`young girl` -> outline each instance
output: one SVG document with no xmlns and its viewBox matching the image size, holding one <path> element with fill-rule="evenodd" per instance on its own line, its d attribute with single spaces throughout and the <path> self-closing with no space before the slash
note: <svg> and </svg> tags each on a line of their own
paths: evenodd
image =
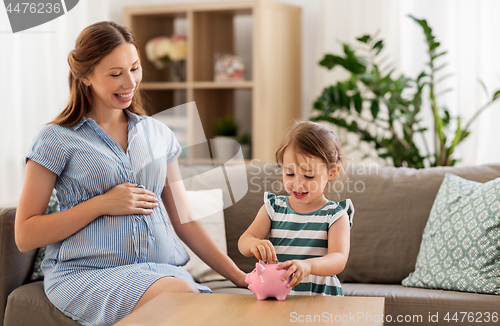
<svg viewBox="0 0 500 326">
<path fill-rule="evenodd" d="M 329 181 L 337 177 L 341 170 L 342 157 L 339 141 L 330 129 L 316 123 L 306 121 L 297 123 L 285 139 L 276 153 L 276 160 L 282 169 L 284 186 L 289 196 L 277 196 L 269 192 L 264 192 L 264 204 L 258 213 L 254 221 L 240 238 L 238 244 L 240 252 L 246 256 L 255 256 L 257 259 L 270 262 L 279 261 L 278 269 L 287 268 L 282 281 L 293 275 L 288 287 L 294 287 L 289 294 L 310 295 L 343 295 L 342 287 L 336 275 L 344 269 L 348 258 L 350 242 L 350 231 L 354 210 L 352 203 L 349 199 L 338 202 L 327 200 L 323 193 Z"/>
</svg>

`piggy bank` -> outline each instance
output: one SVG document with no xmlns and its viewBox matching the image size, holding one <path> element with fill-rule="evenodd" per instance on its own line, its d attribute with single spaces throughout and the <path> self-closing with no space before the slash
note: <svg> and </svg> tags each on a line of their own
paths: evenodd
<svg viewBox="0 0 500 326">
<path fill-rule="evenodd" d="M 286 295 L 290 292 L 291 288 L 286 287 L 291 280 L 291 276 L 284 282 L 281 280 L 287 269 L 278 269 L 276 268 L 278 264 L 266 264 L 262 261 L 260 261 L 256 264 L 256 268 L 251 273 L 247 274 L 245 281 L 249 285 L 249 289 L 256 294 L 258 300 L 263 300 L 269 297 L 275 297 L 276 299 L 281 301 L 286 299 Z"/>
</svg>

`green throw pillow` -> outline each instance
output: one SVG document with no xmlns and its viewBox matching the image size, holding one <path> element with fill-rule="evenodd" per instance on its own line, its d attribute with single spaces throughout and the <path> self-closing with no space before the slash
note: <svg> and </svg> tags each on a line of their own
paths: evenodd
<svg viewBox="0 0 500 326">
<path fill-rule="evenodd" d="M 45 279 L 43 273 L 41 269 L 41 264 L 44 258 L 45 254 L 45 247 L 43 247 L 38 249 L 35 259 L 33 272 L 30 278 L 32 282 L 33 281 L 37 281 Z M 55 188 L 51 195 L 47 209 L 45 214 L 50 214 L 54 213 L 59 212 L 59 207 L 58 202 L 56 197 L 56 193 Z"/>
<path fill-rule="evenodd" d="M 488 182 L 484 184 L 463 179 L 455 175 L 446 174 L 437 195 L 431 210 L 430 216 L 425 228 L 416 264 L 415 271 L 402 281 L 403 286 L 492 294 L 500 294 L 500 178 Z"/>
</svg>

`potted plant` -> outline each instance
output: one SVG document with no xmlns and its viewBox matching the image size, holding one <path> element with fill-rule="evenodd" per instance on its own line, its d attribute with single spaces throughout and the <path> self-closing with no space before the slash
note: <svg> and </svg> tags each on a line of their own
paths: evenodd
<svg viewBox="0 0 500 326">
<path fill-rule="evenodd" d="M 395 76 L 394 71 L 383 67 L 384 60 L 379 57 L 384 45 L 383 40 L 371 35 L 367 35 L 357 38 L 360 48 L 354 48 L 347 44 L 343 44 L 343 55 L 326 54 L 319 64 L 328 69 L 340 66 L 350 73 L 349 77 L 325 88 L 314 103 L 313 108 L 317 113 L 311 120 L 329 122 L 359 136 L 360 140 L 373 146 L 380 158 L 395 166 L 406 166 L 414 168 L 422 168 L 432 166 L 452 166 L 459 160 L 454 157 L 456 147 L 469 135 L 471 123 L 487 108 L 500 99 L 500 90 L 486 96 L 490 99 L 465 123 L 460 116 L 453 117 L 448 109 L 438 103 L 439 95 L 436 85 L 450 75 L 443 75 L 441 70 L 446 64 L 441 61 L 448 51 L 443 51 L 432 30 L 425 20 L 410 16 L 423 30 L 427 46 L 428 62 L 423 71 L 415 79 L 404 75 Z M 434 120 L 434 126 L 423 125 L 421 110 L 431 110 Z M 433 131 L 434 141 L 429 145 L 423 135 L 428 129 Z M 424 145 L 418 147 L 417 137 Z M 424 101 L 423 96 L 429 96 L 428 100 Z"/>
<path fill-rule="evenodd" d="M 241 134 L 238 141 L 241 147 L 244 159 L 251 159 L 251 138 L 250 134 L 245 132 Z"/>
<path fill-rule="evenodd" d="M 171 37 L 162 36 L 154 38 L 147 42 L 145 49 L 147 59 L 154 64 L 154 65 L 159 71 L 169 66 L 170 74 L 170 82 L 182 82 L 186 81 L 186 69 L 185 65 L 187 56 L 187 40 L 185 36 L 181 35 L 174 35 Z"/>
<path fill-rule="evenodd" d="M 220 119 L 216 120 L 215 125 L 215 138 L 211 141 L 213 152 L 214 158 L 220 160 L 228 160 L 234 157 L 236 153 L 237 137 L 236 139 L 238 127 L 232 116 L 227 116 Z"/>
</svg>

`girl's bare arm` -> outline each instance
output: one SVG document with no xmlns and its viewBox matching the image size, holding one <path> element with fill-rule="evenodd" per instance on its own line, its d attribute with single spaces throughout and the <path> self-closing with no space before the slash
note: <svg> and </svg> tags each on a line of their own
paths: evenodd
<svg viewBox="0 0 500 326">
<path fill-rule="evenodd" d="M 271 262 L 277 261 L 277 256 L 274 247 L 270 241 L 265 239 L 269 234 L 271 227 L 271 223 L 265 205 L 263 205 L 258 212 L 255 219 L 245 232 L 241 236 L 238 242 L 238 246 L 239 250 L 243 255 L 248 257 L 253 256 L 260 260 Z"/>
<path fill-rule="evenodd" d="M 311 274 L 315 275 L 326 276 L 336 275 L 343 271 L 348 259 L 350 248 L 350 228 L 348 215 L 345 213 L 340 218 L 331 225 L 328 234 L 328 254 L 322 257 L 314 258 L 309 260 L 311 264 Z"/>
</svg>

